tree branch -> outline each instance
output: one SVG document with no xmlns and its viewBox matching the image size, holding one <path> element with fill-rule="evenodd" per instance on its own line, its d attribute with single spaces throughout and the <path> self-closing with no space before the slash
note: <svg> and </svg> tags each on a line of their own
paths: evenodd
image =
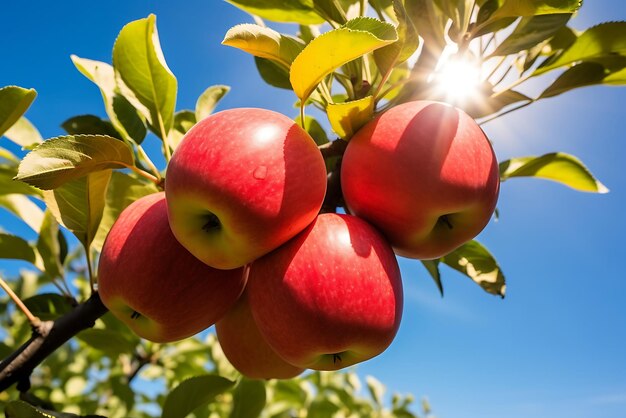
<svg viewBox="0 0 626 418">
<path fill-rule="evenodd" d="M 12 354 L 0 363 L 0 393 L 16 383 L 28 380 L 33 370 L 53 352 L 81 331 L 93 327 L 96 320 L 107 312 L 107 308 L 103 305 L 98 293 L 94 292 L 89 299 L 71 311 L 53 321 L 44 321 L 33 327 L 33 332 L 31 338 Z"/>
</svg>

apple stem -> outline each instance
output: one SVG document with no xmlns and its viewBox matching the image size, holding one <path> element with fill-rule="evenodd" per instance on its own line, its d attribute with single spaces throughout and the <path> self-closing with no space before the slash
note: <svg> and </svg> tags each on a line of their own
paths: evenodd
<svg viewBox="0 0 626 418">
<path fill-rule="evenodd" d="M 137 318 L 141 317 L 141 314 L 140 313 L 134 310 L 133 309 L 133 313 L 131 315 L 131 319 L 139 319 Z"/>
<path fill-rule="evenodd" d="M 208 217 L 208 218 L 207 222 L 203 225 L 202 229 L 206 232 L 210 232 L 214 230 L 219 228 L 221 224 L 218 217 L 216 215 L 211 213 Z"/>
<path fill-rule="evenodd" d="M 334 354 L 333 355 L 333 364 L 337 364 L 335 363 L 340 362 L 342 361 L 340 354 L 336 353 Z"/>
<path fill-rule="evenodd" d="M 440 221 L 446 225 L 449 229 L 453 229 L 453 226 L 448 217 L 448 215 L 442 215 L 439 219 Z"/>
</svg>

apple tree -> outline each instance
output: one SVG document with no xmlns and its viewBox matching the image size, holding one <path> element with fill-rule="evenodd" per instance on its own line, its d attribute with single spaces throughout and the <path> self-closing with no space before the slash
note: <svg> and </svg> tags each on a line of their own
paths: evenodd
<svg viewBox="0 0 626 418">
<path fill-rule="evenodd" d="M 0 206 L 24 223 L 25 234 L 0 231 L 0 258 L 18 260 L 24 268 L 0 279 L 7 296 L 0 299 L 0 316 L 4 325 L 0 350 L 0 401 L 7 417 L 86 416 L 129 417 L 155 416 L 310 417 L 349 416 L 410 417 L 431 415 L 427 401 L 417 408 L 411 395 L 384 396 L 385 387 L 373 377 L 362 379 L 352 370 L 336 372 L 308 371 L 293 379 L 258 380 L 242 376 L 227 359 L 214 333 L 205 331 L 176 342 L 155 342 L 138 337 L 104 305 L 97 288 L 100 259 L 109 232 L 127 206 L 167 188 L 167 167 L 158 167 L 143 141 L 158 141 L 167 164 L 189 130 L 212 115 L 230 86 L 212 85 L 198 98 L 195 109 L 176 109 L 178 81 L 165 62 L 156 30 L 156 17 L 152 15 L 123 26 L 113 48 L 112 64 L 72 55 L 74 66 L 99 89 L 107 119 L 91 115 L 75 115 L 60 123 L 65 133 L 45 140 L 24 115 L 36 98 L 36 89 L 11 86 L 0 88 L 0 155 Z M 605 22 L 580 32 L 567 25 L 575 13 L 585 13 L 580 0 L 228 0 L 233 5 L 249 13 L 255 23 L 237 25 L 224 34 L 223 44 L 251 54 L 261 78 L 273 87 L 291 90 L 299 115 L 295 120 L 314 140 L 325 170 L 326 192 L 318 209 L 324 213 L 352 213 L 341 176 L 343 156 L 372 121 L 389 111 L 420 101 L 451 104 L 475 123 L 482 124 L 542 100 L 588 85 L 626 85 L 626 22 Z M 461 272 L 491 295 L 505 296 L 505 276 L 493 255 L 485 246 L 470 237 L 434 257 L 416 257 L 443 295 L 442 265 Z M 495 175 L 504 188 L 509 178 L 532 177 L 556 181 L 579 191 L 602 193 L 607 191 L 576 156 L 558 152 L 499 161 Z M 530 82 L 545 84 L 538 95 L 529 94 L 524 87 Z M 273 22 L 290 23 L 288 34 L 272 29 Z M 560 72 L 553 82 L 541 77 L 548 72 Z M 380 168 L 374 175 L 388 180 L 389 172 Z M 452 227 L 450 219 L 443 217 L 444 227 Z"/>
</svg>

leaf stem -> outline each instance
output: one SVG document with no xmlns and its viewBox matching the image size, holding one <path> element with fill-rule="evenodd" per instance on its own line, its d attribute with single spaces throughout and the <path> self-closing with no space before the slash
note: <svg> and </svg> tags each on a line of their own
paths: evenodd
<svg viewBox="0 0 626 418">
<path fill-rule="evenodd" d="M 90 287 L 92 294 L 95 292 L 96 282 L 95 284 L 95 279 L 93 271 L 90 249 L 88 245 L 84 245 L 87 264 L 87 265 Z"/>
<path fill-rule="evenodd" d="M 8 285 L 6 281 L 0 277 L 0 287 L 6 292 L 16 305 L 24 314 L 27 318 L 31 325 L 34 326 L 38 325 L 41 321 L 39 318 L 32 314 L 32 313 L 26 306 L 23 302 Z"/>
<path fill-rule="evenodd" d="M 480 122 L 479 121 L 479 125 L 482 125 L 487 123 L 512 112 L 523 108 L 535 102 L 537 100 L 530 100 L 518 106 L 505 111 L 492 116 Z"/>
<path fill-rule="evenodd" d="M 159 181 L 161 180 L 161 176 L 159 171 L 155 164 L 153 162 L 149 157 L 141 145 L 138 145 L 137 148 L 138 153 L 142 160 L 147 164 L 154 174 Z"/>
<path fill-rule="evenodd" d="M 305 125 L 305 114 L 304 109 L 305 105 L 303 100 L 301 100 L 300 107 L 300 120 L 301 128 L 304 130 L 306 130 Z"/>
<path fill-rule="evenodd" d="M 128 165 L 127 167 L 132 171 L 137 174 L 153 182 L 158 185 L 162 182 L 162 178 L 159 176 L 158 178 L 147 172 L 135 166 Z"/>
<path fill-rule="evenodd" d="M 508 86 L 506 88 L 495 93 L 490 97 L 494 98 L 497 97 L 502 94 L 521 84 L 533 76 L 530 74 L 528 75 L 520 78 L 515 81 Z"/>
<path fill-rule="evenodd" d="M 160 113 L 158 113 L 158 116 L 159 128 L 162 140 L 163 141 L 164 155 L 166 162 L 169 162 L 171 158 L 171 150 L 169 146 L 169 141 L 168 141 L 163 119 Z"/>
</svg>

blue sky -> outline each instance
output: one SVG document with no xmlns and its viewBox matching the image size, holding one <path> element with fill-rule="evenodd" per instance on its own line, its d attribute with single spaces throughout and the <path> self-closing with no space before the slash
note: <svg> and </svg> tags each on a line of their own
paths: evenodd
<svg viewBox="0 0 626 418">
<path fill-rule="evenodd" d="M 446 269 L 443 273 L 446 296 L 442 299 L 425 271 L 417 261 L 401 260 L 406 296 L 403 322 L 395 343 L 381 356 L 357 367 L 361 375 L 372 374 L 385 383 L 390 391 L 410 392 L 418 397 L 427 396 L 439 418 L 624 418 L 626 409 L 626 282 L 622 271 L 625 228 L 623 209 L 626 204 L 626 178 L 623 174 L 623 157 L 626 153 L 626 88 L 591 87 L 540 102 L 484 126 L 500 159 L 562 150 L 578 156 L 611 191 L 605 195 L 584 194 L 541 180 L 514 179 L 503 184 L 499 203 L 500 221 L 490 224 L 479 238 L 495 254 L 507 277 L 507 297 L 503 300 L 484 293 L 467 279 Z M 69 54 L 110 62 L 113 42 L 123 24 L 155 12 L 165 58 L 179 81 L 178 109 L 193 108 L 197 96 L 211 84 L 227 84 L 233 88 L 220 107 L 265 107 L 296 117 L 293 93 L 264 86 L 256 73 L 252 58 L 237 50 L 219 45 L 226 30 L 237 23 L 252 22 L 249 17 L 222 1 L 153 2 L 145 1 L 74 2 L 35 2 L 6 2 L 3 6 L 3 29 L 0 38 L 0 85 L 14 84 L 37 89 L 39 96 L 27 115 L 46 138 L 61 134 L 60 123 L 73 115 L 89 113 L 105 116 L 98 90 L 74 69 Z M 626 3 L 612 0 L 588 0 L 572 25 L 580 30 L 607 20 L 626 20 Z M 4 229 L 18 228 L 7 215 L 0 215 L 0 223 Z M 13 268 L 9 262 L 0 263 L 0 271 Z M 550 73 L 544 78 L 546 84 L 555 76 Z"/>
</svg>

